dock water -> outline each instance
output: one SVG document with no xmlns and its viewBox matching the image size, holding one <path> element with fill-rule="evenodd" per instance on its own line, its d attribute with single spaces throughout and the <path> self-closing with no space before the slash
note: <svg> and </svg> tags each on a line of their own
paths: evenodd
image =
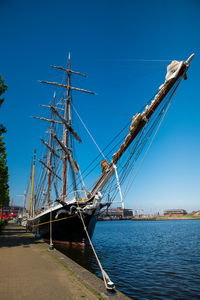
<svg viewBox="0 0 200 300">
<path fill-rule="evenodd" d="M 24 228 L 12 223 L 8 223 L 2 230 L 0 234 L 0 299 L 19 300 L 35 299 L 39 300 L 56 299 L 86 299 L 90 300 L 101 299 L 125 300 L 131 299 L 118 291 L 112 295 L 108 294 L 102 280 L 67 257 L 56 250 L 49 250 L 49 246 L 41 240 L 37 241 L 31 233 L 27 233 Z"/>
</svg>

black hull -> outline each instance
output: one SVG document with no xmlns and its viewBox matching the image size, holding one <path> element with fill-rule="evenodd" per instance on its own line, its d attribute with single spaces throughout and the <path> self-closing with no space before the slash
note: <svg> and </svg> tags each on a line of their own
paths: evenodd
<svg viewBox="0 0 200 300">
<path fill-rule="evenodd" d="M 60 213 L 59 218 L 55 218 L 63 208 L 59 208 L 59 209 L 52 211 L 52 239 L 54 243 L 73 243 L 88 244 L 89 242 L 81 220 L 78 215 L 65 216 L 67 215 Z M 30 231 L 37 233 L 41 236 L 40 237 L 46 240 L 50 240 L 50 212 L 47 213 L 28 221 L 28 227 Z M 90 216 L 87 214 L 83 215 L 84 221 L 90 237 L 91 239 L 93 234 L 97 220 L 97 210 L 95 209 Z"/>
</svg>

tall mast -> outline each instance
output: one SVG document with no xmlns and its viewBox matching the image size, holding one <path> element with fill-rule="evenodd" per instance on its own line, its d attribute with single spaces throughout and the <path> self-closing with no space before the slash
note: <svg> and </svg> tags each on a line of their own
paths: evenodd
<svg viewBox="0 0 200 300">
<path fill-rule="evenodd" d="M 24 198 L 23 211 L 23 217 L 25 215 L 25 211 L 26 201 L 27 194 L 25 189 L 24 192 Z"/>
<path fill-rule="evenodd" d="M 51 186 L 51 171 L 50 171 L 52 168 L 52 158 L 53 146 L 54 130 L 54 111 L 52 108 L 52 119 L 50 133 L 50 150 L 48 160 L 48 183 L 47 194 L 47 198 L 48 206 L 50 203 Z M 55 107 L 55 94 L 54 92 L 53 101 L 53 107 Z"/>
<path fill-rule="evenodd" d="M 68 177 L 69 171 L 71 172 L 72 182 L 74 191 L 78 190 L 77 189 L 76 176 L 79 170 L 78 164 L 74 161 L 73 156 L 73 138 L 75 138 L 78 142 L 82 142 L 80 138 L 76 132 L 72 127 L 71 107 L 72 101 L 72 90 L 91 94 L 95 94 L 94 92 L 87 90 L 71 86 L 71 74 L 74 74 L 86 77 L 86 75 L 76 71 L 71 70 L 71 63 L 70 54 L 69 52 L 68 60 L 68 64 L 67 69 L 59 66 L 53 66 L 51 67 L 67 72 L 67 79 L 65 84 L 61 84 L 56 82 L 40 81 L 40 82 L 64 88 L 67 89 L 65 93 L 66 97 L 64 105 L 64 118 L 59 112 L 60 108 L 52 106 L 42 105 L 52 109 L 57 117 L 58 117 L 59 121 L 54 118 L 48 119 L 41 117 L 33 117 L 45 121 L 64 125 L 63 126 L 63 135 L 62 142 L 54 133 L 53 137 L 57 142 L 61 148 L 63 153 L 63 157 L 62 176 L 63 174 L 62 195 L 63 200 L 64 202 L 68 191 Z M 52 168 L 40 160 L 43 165 L 52 172 Z M 42 139 L 41 139 L 44 144 L 49 148 L 54 148 L 49 145 Z M 55 154 L 56 150 L 52 150 L 52 154 L 56 155 Z"/>
<path fill-rule="evenodd" d="M 65 119 L 70 126 L 71 124 L 71 120 L 70 101 L 70 81 L 71 77 L 70 66 L 70 54 L 69 52 L 68 60 L 68 64 L 67 81 L 67 98 L 65 102 L 65 109 L 64 113 L 65 115 Z M 68 162 L 67 155 L 64 151 L 63 168 L 63 200 L 66 195 L 67 189 L 67 179 L 68 181 L 67 175 L 68 177 L 67 170 L 67 164 Z M 63 142 L 67 149 L 69 148 L 69 142 L 68 144 L 69 138 L 69 129 L 64 127 L 63 136 Z"/>
<path fill-rule="evenodd" d="M 33 198 L 34 184 L 35 169 L 36 152 L 36 148 L 34 151 L 34 154 L 33 164 L 32 177 L 32 182 L 31 197 L 31 214 L 33 217 Z"/>
<path fill-rule="evenodd" d="M 32 176 L 32 168 L 33 158 L 32 156 L 31 162 L 30 175 L 29 180 L 29 184 L 28 199 L 28 213 L 30 216 L 30 204 L 31 194 L 31 190 Z"/>
</svg>

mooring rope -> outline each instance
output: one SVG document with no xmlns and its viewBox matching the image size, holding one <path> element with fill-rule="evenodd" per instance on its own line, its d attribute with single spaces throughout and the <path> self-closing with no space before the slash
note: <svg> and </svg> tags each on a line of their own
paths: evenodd
<svg viewBox="0 0 200 300">
<path fill-rule="evenodd" d="M 85 231 L 91 247 L 96 258 L 98 264 L 101 271 L 104 282 L 105 285 L 108 290 L 113 290 L 115 289 L 115 285 L 114 284 L 111 280 L 106 272 L 103 268 L 95 250 L 91 240 L 88 232 L 82 215 L 81 208 L 78 203 L 78 201 L 77 200 L 78 209 L 78 213 L 82 222 L 83 226 L 83 227 Z M 46 222 L 35 224 L 37 225 L 32 225 L 32 227 L 37 227 L 43 225 L 52 223 L 61 221 L 67 219 L 75 217 L 77 217 L 77 215 L 75 215 L 66 217 L 56 220 L 51 220 Z"/>
<path fill-rule="evenodd" d="M 91 247 L 95 256 L 100 269 L 103 277 L 104 282 L 106 289 L 110 290 L 114 290 L 115 289 L 115 285 L 114 284 L 110 279 L 108 275 L 105 270 L 104 270 L 98 257 L 91 240 L 88 232 L 81 212 L 79 208 L 79 215 L 83 224 L 84 229 L 86 233 L 88 239 Z M 79 205 L 78 207 L 80 208 Z"/>
</svg>

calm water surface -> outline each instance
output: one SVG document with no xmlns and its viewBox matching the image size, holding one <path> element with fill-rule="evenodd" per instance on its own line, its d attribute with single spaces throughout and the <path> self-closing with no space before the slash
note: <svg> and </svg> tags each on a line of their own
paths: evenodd
<svg viewBox="0 0 200 300">
<path fill-rule="evenodd" d="M 98 222 L 95 231 L 93 238 L 93 243 L 104 269 L 108 272 L 109 276 L 119 290 L 123 292 L 133 299 L 200 299 L 200 220 L 182 220 L 178 221 L 112 221 Z M 73 249 L 63 250 L 69 256 L 88 269 L 101 277 L 99 269 L 95 259 L 90 249 L 81 249 Z"/>
</svg>

